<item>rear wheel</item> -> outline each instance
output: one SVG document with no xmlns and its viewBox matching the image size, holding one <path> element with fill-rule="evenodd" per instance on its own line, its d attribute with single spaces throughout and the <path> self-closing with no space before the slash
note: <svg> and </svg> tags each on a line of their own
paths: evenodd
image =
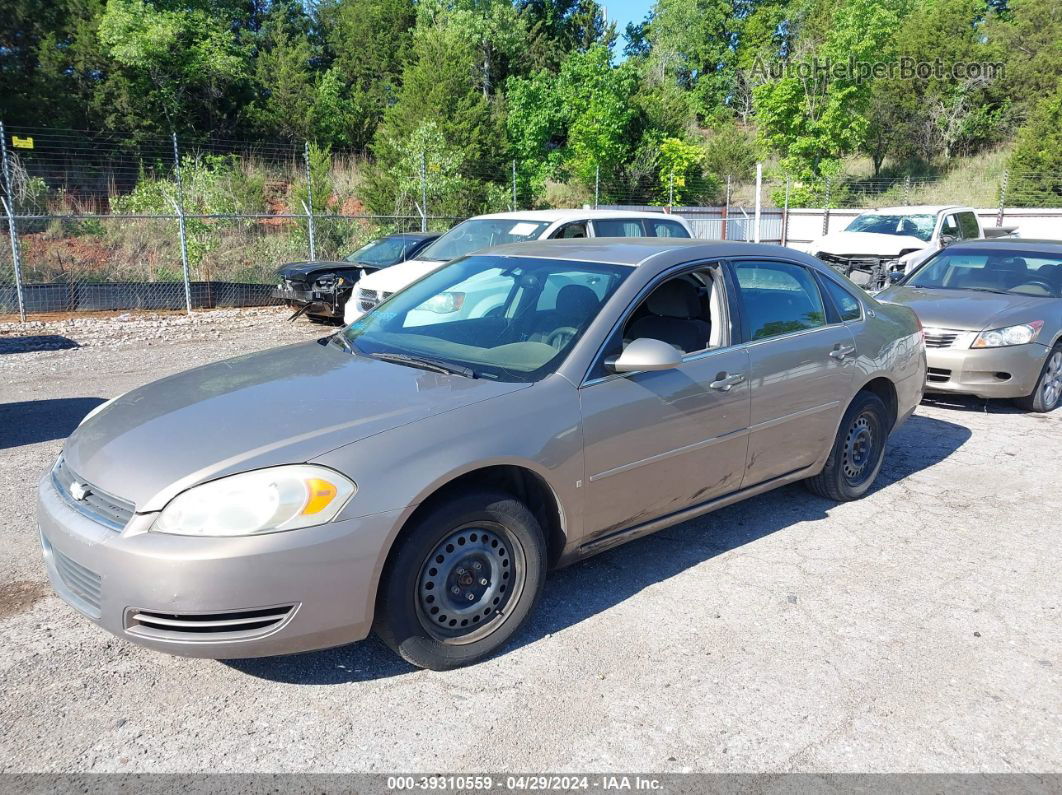
<svg viewBox="0 0 1062 795">
<path fill-rule="evenodd" d="M 1029 411 L 1040 412 L 1049 412 L 1056 408 L 1062 398 L 1062 343 L 1054 347 L 1047 357 L 1034 390 L 1030 395 L 1015 400 L 1016 404 Z"/>
<path fill-rule="evenodd" d="M 823 470 L 817 475 L 804 481 L 808 488 L 820 496 L 837 501 L 848 501 L 860 498 L 869 490 L 881 469 L 888 432 L 887 408 L 878 396 L 870 392 L 861 392 L 856 395 L 842 419 L 835 441 Z"/>
<path fill-rule="evenodd" d="M 464 493 L 439 504 L 421 517 L 402 540 L 389 561 L 380 590 L 375 630 L 382 640 L 411 664 L 435 670 L 446 670 L 479 661 L 498 650 L 522 624 L 537 599 L 545 579 L 546 555 L 542 532 L 535 517 L 519 500 L 502 492 L 475 491 Z"/>
</svg>

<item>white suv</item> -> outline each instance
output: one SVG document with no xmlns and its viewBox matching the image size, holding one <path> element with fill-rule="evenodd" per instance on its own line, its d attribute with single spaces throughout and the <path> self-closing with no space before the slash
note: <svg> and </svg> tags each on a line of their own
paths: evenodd
<svg viewBox="0 0 1062 795">
<path fill-rule="evenodd" d="M 601 237 L 692 237 L 690 226 L 683 218 L 658 212 L 645 212 L 578 209 L 505 212 L 478 216 L 459 223 L 422 251 L 417 258 L 369 274 L 359 281 L 345 307 L 344 320 L 349 325 L 384 300 L 449 261 L 492 246 L 529 240 Z M 453 294 L 446 305 L 426 307 L 423 312 L 443 314 L 460 311 L 473 313 L 478 311 L 473 296 Z"/>
</svg>

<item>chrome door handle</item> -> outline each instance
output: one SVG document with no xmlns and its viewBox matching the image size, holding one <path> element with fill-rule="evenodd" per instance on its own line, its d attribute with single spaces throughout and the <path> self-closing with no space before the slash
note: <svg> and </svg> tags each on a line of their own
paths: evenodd
<svg viewBox="0 0 1062 795">
<path fill-rule="evenodd" d="M 844 346 L 840 346 L 829 352 L 829 356 L 837 360 L 843 360 L 856 351 L 855 346 L 848 345 Z"/>
<path fill-rule="evenodd" d="M 709 383 L 709 388 L 721 391 L 728 391 L 734 386 L 745 382 L 745 375 L 740 373 L 730 374 L 721 373 L 718 379 Z"/>
</svg>

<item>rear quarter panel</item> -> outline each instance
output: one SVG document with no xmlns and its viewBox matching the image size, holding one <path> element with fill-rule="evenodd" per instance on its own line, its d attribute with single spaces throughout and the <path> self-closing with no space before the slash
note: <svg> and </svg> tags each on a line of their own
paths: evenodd
<svg viewBox="0 0 1062 795">
<path fill-rule="evenodd" d="M 922 399 L 926 374 L 926 355 L 920 324 L 914 312 L 902 306 L 881 304 L 875 301 L 866 301 L 867 317 L 857 328 L 853 328 L 859 353 L 857 363 L 861 370 L 861 379 L 864 384 L 878 377 L 888 378 L 897 389 L 897 417 L 901 422 L 915 409 Z"/>
</svg>

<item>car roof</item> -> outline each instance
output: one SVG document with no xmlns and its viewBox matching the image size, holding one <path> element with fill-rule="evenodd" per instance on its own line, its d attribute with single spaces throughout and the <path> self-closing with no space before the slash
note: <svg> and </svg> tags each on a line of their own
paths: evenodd
<svg viewBox="0 0 1062 795">
<path fill-rule="evenodd" d="M 998 237 L 1000 238 L 975 239 L 960 241 L 947 246 L 947 250 L 956 250 L 974 248 L 1008 248 L 1026 250 L 1035 250 L 1050 254 L 1062 254 L 1062 240 L 1039 239 L 1010 237 Z"/>
<path fill-rule="evenodd" d="M 668 265 L 696 259 L 713 259 L 742 256 L 780 257 L 818 264 L 813 258 L 794 249 L 776 245 L 680 238 L 624 238 L 586 238 L 555 240 L 538 240 L 506 244 L 476 252 L 473 256 L 486 254 L 545 259 L 559 259 L 636 267 L 654 258 L 660 258 L 662 264 Z"/>
<path fill-rule="evenodd" d="M 545 222 L 551 223 L 569 220 L 621 218 L 649 218 L 658 219 L 669 216 L 662 211 L 658 212 L 622 210 L 590 209 L 560 209 L 513 211 L 476 216 L 475 219 L 506 219 Z M 675 219 L 681 222 L 685 220 L 675 215 Z"/>
<path fill-rule="evenodd" d="M 910 205 L 906 206 L 897 206 L 876 208 L 863 210 L 861 214 L 870 212 L 879 213 L 885 213 L 902 215 L 925 214 L 937 214 L 949 210 L 970 209 L 957 205 Z"/>
</svg>

